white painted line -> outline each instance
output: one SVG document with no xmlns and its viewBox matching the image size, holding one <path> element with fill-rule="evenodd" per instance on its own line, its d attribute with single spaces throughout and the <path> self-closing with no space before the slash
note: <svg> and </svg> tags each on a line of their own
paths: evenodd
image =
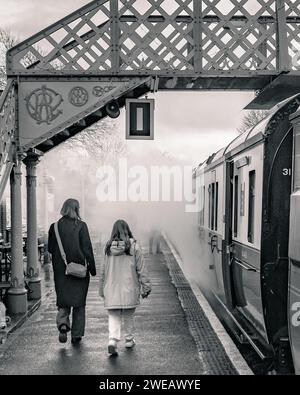
<svg viewBox="0 0 300 395">
<path fill-rule="evenodd" d="M 183 262 L 180 256 L 176 251 L 172 243 L 163 231 L 163 236 L 174 257 L 182 270 L 187 280 L 190 284 L 192 290 L 200 306 L 204 312 L 210 323 L 214 331 L 218 337 L 225 351 L 239 375 L 252 375 L 254 374 L 243 357 L 224 327 L 214 312 L 206 299 L 197 284 L 192 279 L 188 277 L 184 271 L 184 267 Z"/>
</svg>

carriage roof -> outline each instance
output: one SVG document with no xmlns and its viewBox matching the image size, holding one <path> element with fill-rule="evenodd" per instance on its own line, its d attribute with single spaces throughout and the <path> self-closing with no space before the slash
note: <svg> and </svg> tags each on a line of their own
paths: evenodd
<svg viewBox="0 0 300 395">
<path fill-rule="evenodd" d="M 251 138 L 259 134 L 265 135 L 268 129 L 270 123 L 275 114 L 283 108 L 287 104 L 293 101 L 296 97 L 300 96 L 299 94 L 297 94 L 279 103 L 273 107 L 265 118 L 261 120 L 258 124 L 241 134 L 240 134 L 233 140 L 229 144 L 210 156 L 195 169 L 196 173 L 202 170 L 207 166 L 217 162 L 218 161 L 231 151 L 242 144 L 247 142 Z"/>
</svg>

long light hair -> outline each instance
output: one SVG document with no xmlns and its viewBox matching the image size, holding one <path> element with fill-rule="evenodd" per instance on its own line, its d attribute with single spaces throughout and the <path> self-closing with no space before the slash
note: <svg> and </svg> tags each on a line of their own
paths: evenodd
<svg viewBox="0 0 300 395">
<path fill-rule="evenodd" d="M 64 203 L 61 210 L 60 214 L 63 216 L 69 217 L 69 218 L 77 220 L 81 220 L 80 213 L 80 208 L 79 201 L 71 198 L 72 199 L 67 199 Z"/>
<path fill-rule="evenodd" d="M 127 222 L 123 220 L 118 220 L 114 223 L 110 238 L 106 245 L 105 249 L 105 253 L 106 255 L 110 255 L 111 253 L 110 249 L 113 241 L 124 241 L 125 245 L 125 251 L 126 255 L 130 255 L 131 243 L 130 239 L 133 239 L 133 236 L 129 226 Z"/>
</svg>

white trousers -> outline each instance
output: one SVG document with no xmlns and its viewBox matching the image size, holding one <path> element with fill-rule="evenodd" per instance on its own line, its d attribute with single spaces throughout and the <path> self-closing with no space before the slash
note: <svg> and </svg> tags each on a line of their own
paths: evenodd
<svg viewBox="0 0 300 395">
<path fill-rule="evenodd" d="M 126 340 L 132 340 L 134 337 L 135 325 L 134 320 L 135 308 L 131 309 L 114 309 L 108 310 L 109 332 L 109 340 L 114 340 L 118 341 L 121 339 L 122 321 L 123 319 L 123 333 Z"/>
</svg>

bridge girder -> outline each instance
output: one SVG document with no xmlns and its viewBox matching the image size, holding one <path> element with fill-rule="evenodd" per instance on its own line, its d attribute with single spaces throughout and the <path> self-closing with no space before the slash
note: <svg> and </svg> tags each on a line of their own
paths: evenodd
<svg viewBox="0 0 300 395">
<path fill-rule="evenodd" d="M 7 69 L 10 77 L 32 75 L 30 76 L 69 75 L 77 76 L 150 75 L 162 77 L 170 76 L 192 78 L 201 76 L 208 79 L 227 77 L 227 81 L 240 75 L 254 78 L 261 75 L 275 76 L 283 72 L 293 71 L 298 73 L 298 51 L 297 42 L 300 31 L 300 5 L 290 0 L 143 0 L 95 0 L 13 48 L 7 55 Z"/>
</svg>

